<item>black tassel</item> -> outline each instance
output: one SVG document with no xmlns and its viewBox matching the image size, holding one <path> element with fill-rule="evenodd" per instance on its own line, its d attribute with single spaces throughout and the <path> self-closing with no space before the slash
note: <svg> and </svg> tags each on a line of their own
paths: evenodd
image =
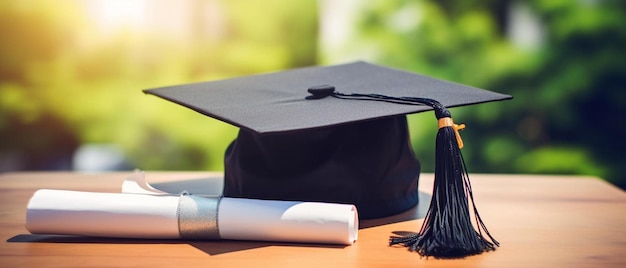
<svg viewBox="0 0 626 268">
<path fill-rule="evenodd" d="M 476 208 L 466 166 L 460 150 L 463 144 L 457 131 L 465 127 L 454 124 L 447 109 L 438 103 L 432 103 L 440 125 L 436 140 L 436 151 L 435 176 L 430 206 L 419 233 L 402 237 L 390 237 L 389 245 L 401 244 L 423 256 L 431 256 L 437 258 L 459 258 L 494 250 L 499 244 L 491 235 L 484 224 Z M 477 231 L 473 228 L 469 209 L 470 201 L 473 209 Z M 489 240 L 484 237 L 483 232 L 488 236 Z"/>
<path fill-rule="evenodd" d="M 426 98 L 404 97 L 397 97 L 375 94 L 347 94 L 336 92 L 333 86 L 321 86 L 308 89 L 312 95 L 306 99 L 318 99 L 330 96 L 343 99 L 379 101 L 410 105 L 426 105 L 432 107 L 439 122 L 439 129 L 436 140 L 436 151 L 435 176 L 430 206 L 419 233 L 400 237 L 390 237 L 389 245 L 401 244 L 423 256 L 439 258 L 460 258 L 494 250 L 499 244 L 489 233 L 480 216 L 475 205 L 469 177 L 463 157 L 460 150 L 463 146 L 458 130 L 463 129 L 464 125 L 457 125 L 453 123 L 449 110 L 436 100 Z M 469 207 L 471 202 L 477 231 L 473 226 Z"/>
</svg>

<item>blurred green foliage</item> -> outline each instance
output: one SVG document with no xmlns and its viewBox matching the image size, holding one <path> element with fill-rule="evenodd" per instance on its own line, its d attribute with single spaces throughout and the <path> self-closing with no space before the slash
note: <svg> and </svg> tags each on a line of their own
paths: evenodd
<svg viewBox="0 0 626 268">
<path fill-rule="evenodd" d="M 132 167 L 150 170 L 222 170 L 224 149 L 236 134 L 236 128 L 142 93 L 141 89 L 254 74 L 335 61 L 342 54 L 478 87 L 513 95 L 515 100 L 453 109 L 456 121 L 467 123 L 464 154 L 471 172 L 579 174 L 597 175 L 626 189 L 626 175 L 620 170 L 626 159 L 623 152 L 626 148 L 624 116 L 626 111 L 626 65 L 623 52 L 626 45 L 626 6 L 622 1 L 600 0 L 595 1 L 429 0 L 415 1 L 399 0 L 351 1 L 356 20 L 342 50 L 328 51 L 318 47 L 320 11 L 333 9 L 334 1 L 255 1 L 195 0 L 182 2 L 190 6 L 191 38 L 181 38 L 158 31 L 147 32 L 122 27 L 104 34 L 84 7 L 92 1 L 0 1 L 0 170 L 31 169 L 71 169 L 71 155 L 81 144 L 96 143 L 116 144 L 125 152 Z M 432 171 L 433 162 L 435 123 L 428 113 L 409 116 L 414 148 L 426 171 Z M 538 41 L 511 38 L 514 10 L 522 9 L 535 15 L 540 27 Z M 218 29 L 217 34 L 205 35 L 206 18 Z"/>
<path fill-rule="evenodd" d="M 468 122 L 468 129 L 462 134 L 466 142 L 464 153 L 471 172 L 505 172 L 596 175 L 626 188 L 626 175 L 623 171 L 626 143 L 620 139 L 626 135 L 626 62 L 623 57 L 626 44 L 626 5 L 621 1 L 425 1 L 379 0 L 364 5 L 357 40 L 353 40 L 354 46 L 366 46 L 375 51 L 376 61 L 412 70 L 440 78 L 513 95 L 515 100 L 453 109 L 458 122 Z M 541 30 L 539 43 L 531 46 L 510 39 L 512 11 L 523 9 L 535 14 Z M 411 116 L 414 146 L 426 169 L 432 170 L 432 133 L 434 128 L 432 120 L 421 115 Z M 397 23 L 407 13 L 416 19 Z"/>
<path fill-rule="evenodd" d="M 222 169 L 224 149 L 236 134 L 236 128 L 157 98 L 144 95 L 142 89 L 209 80 L 280 70 L 295 66 L 314 65 L 316 57 L 316 43 L 302 40 L 314 40 L 317 32 L 316 1 L 285 2 L 276 0 L 264 1 L 185 1 L 182 5 L 191 5 L 191 10 L 214 8 L 217 13 L 213 22 L 223 29 L 213 37 L 192 33 L 192 39 L 175 38 L 165 33 L 140 31 L 123 27 L 106 35 L 89 16 L 86 7 L 91 1 L 1 1 L 0 2 L 0 170 L 41 169 L 70 169 L 72 153 L 82 144 L 117 144 L 127 156 L 132 167 L 150 170 Z M 204 19 L 205 12 L 190 15 L 191 26 Z M 169 1 L 177 7 L 176 1 Z"/>
</svg>

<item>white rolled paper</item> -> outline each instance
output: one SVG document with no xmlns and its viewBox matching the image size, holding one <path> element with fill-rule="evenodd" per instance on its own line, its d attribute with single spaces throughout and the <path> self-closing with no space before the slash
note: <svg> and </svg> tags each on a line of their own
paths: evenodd
<svg viewBox="0 0 626 268">
<path fill-rule="evenodd" d="M 351 245 L 357 240 L 358 230 L 358 217 L 356 209 L 353 205 L 312 202 L 278 201 L 217 197 L 133 194 L 123 193 L 99 193 L 44 189 L 36 192 L 31 199 L 27 208 L 26 227 L 32 234 L 52 234 L 128 238 L 175 239 L 223 239 L 314 243 Z"/>
<path fill-rule="evenodd" d="M 42 189 L 35 192 L 27 205 L 26 222 L 26 229 L 34 234 L 56 234 L 124 238 L 157 238 L 166 239 L 179 238 L 178 221 L 177 213 L 179 201 L 179 196 L 161 196 L 130 194 L 86 192 Z"/>
<path fill-rule="evenodd" d="M 246 240 L 257 240 L 314 243 L 351 245 L 357 240 L 358 226 L 358 218 L 356 207 L 352 205 L 310 202 L 275 201 L 251 199 L 229 198 L 223 197 L 220 202 L 218 218 L 219 234 L 223 239 Z"/>
</svg>

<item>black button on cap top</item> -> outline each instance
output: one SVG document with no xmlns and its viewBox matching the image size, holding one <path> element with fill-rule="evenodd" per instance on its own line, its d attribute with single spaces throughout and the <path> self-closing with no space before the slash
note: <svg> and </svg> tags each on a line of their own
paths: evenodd
<svg viewBox="0 0 626 268">
<path fill-rule="evenodd" d="M 319 85 L 317 86 L 309 87 L 307 91 L 312 95 L 307 96 L 306 99 L 319 99 L 324 98 L 333 94 L 335 90 L 335 87 L 331 85 Z"/>
</svg>

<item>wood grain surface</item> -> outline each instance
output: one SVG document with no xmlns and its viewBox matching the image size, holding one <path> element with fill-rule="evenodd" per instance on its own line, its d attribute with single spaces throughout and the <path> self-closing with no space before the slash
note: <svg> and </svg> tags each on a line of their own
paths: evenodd
<svg viewBox="0 0 626 268">
<path fill-rule="evenodd" d="M 420 204 L 411 210 L 386 218 L 362 221 L 358 240 L 353 246 L 343 246 L 237 241 L 189 241 L 92 238 L 29 234 L 24 225 L 28 200 L 36 190 L 45 188 L 102 192 L 119 192 L 122 182 L 131 172 L 92 174 L 61 172 L 31 172 L 27 173 L 3 173 L 0 179 L 0 267 L 325 267 L 626 267 L 626 196 L 625 192 L 597 178 L 568 176 L 498 175 L 472 174 L 471 179 L 478 208 L 489 230 L 502 245 L 496 251 L 459 259 L 445 260 L 424 258 L 401 247 L 388 247 L 388 237 L 398 233 L 419 231 L 429 201 L 432 184 L 432 174 L 422 174 L 420 181 Z M 195 190 L 220 192 L 222 185 L 220 172 L 147 172 L 147 180 L 158 188 L 174 191 L 200 179 L 207 188 Z"/>
</svg>

